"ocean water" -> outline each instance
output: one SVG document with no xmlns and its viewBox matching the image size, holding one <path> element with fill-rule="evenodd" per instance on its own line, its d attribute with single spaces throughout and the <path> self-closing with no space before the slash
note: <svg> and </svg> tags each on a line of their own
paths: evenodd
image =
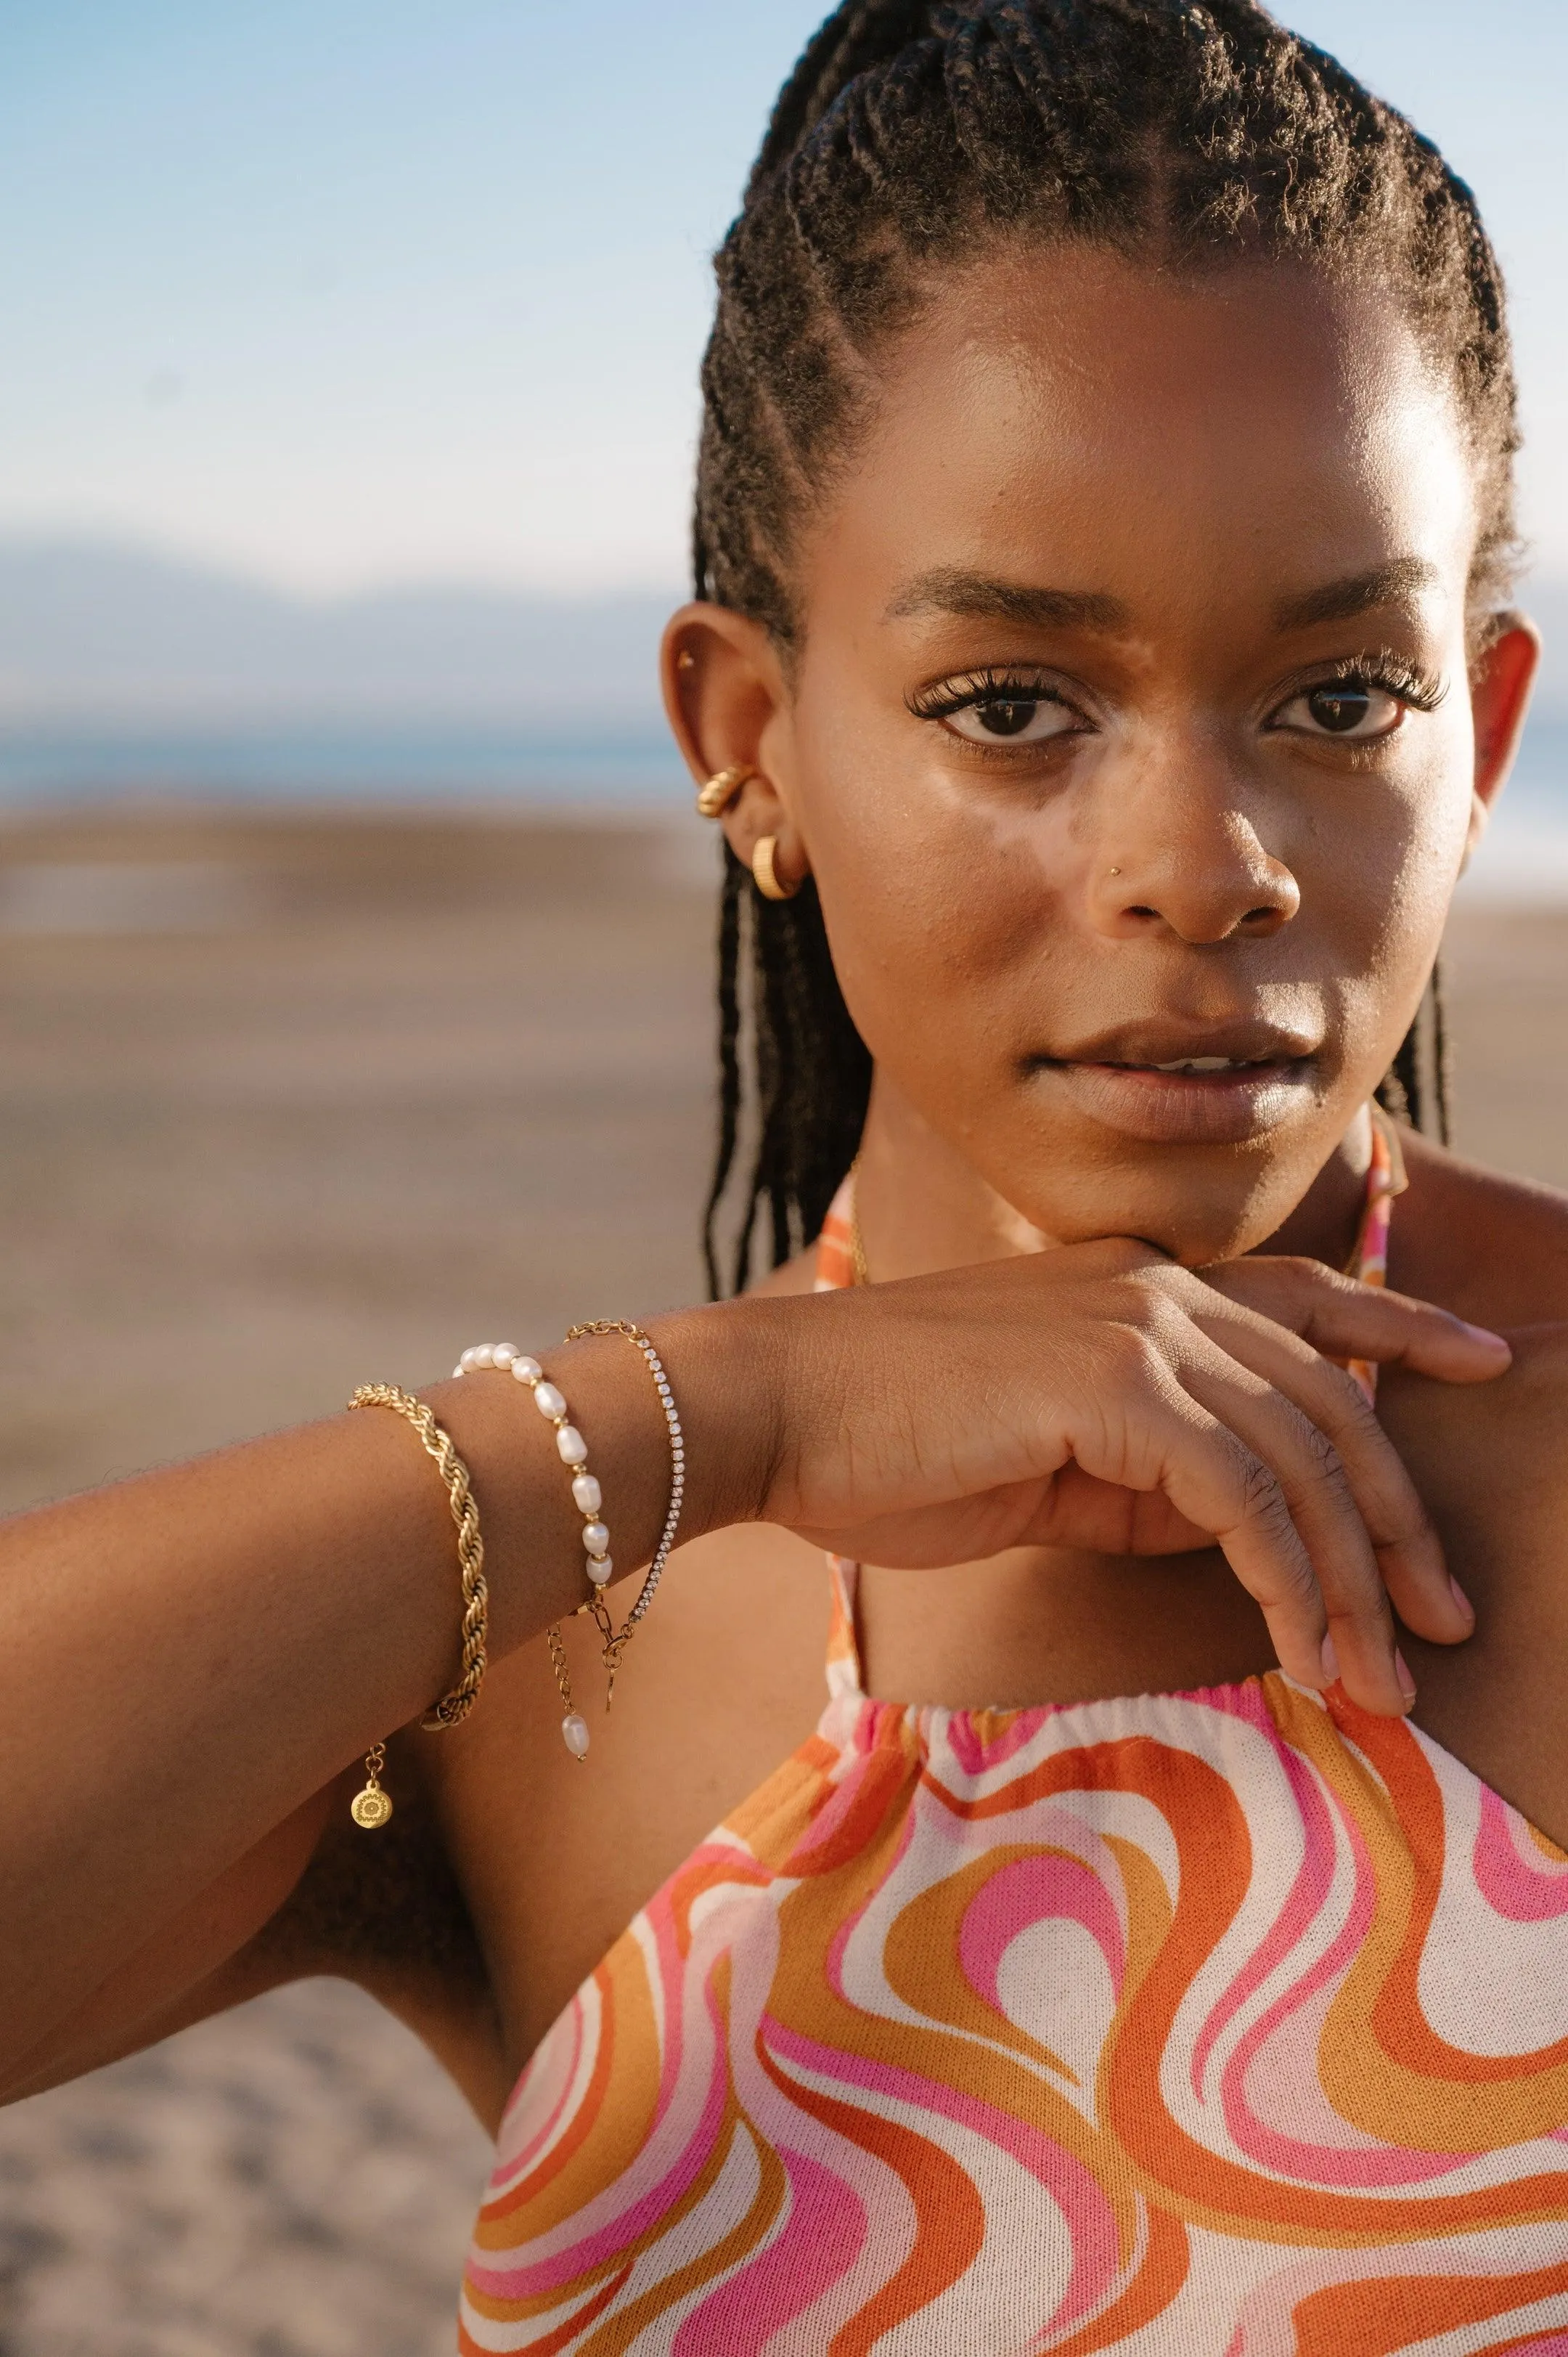
<svg viewBox="0 0 1568 2357">
<path fill-rule="evenodd" d="M 516 802 L 616 808 L 678 803 L 687 782 L 684 768 L 662 726 L 583 741 L 519 728 L 448 726 L 279 725 L 135 731 L 91 728 L 0 729 L 0 806 L 151 799 L 254 802 Z"/>
<path fill-rule="evenodd" d="M 586 741 L 494 727 L 316 727 L 281 726 L 129 732 L 101 729 L 0 730 L 0 809 L 122 801 L 275 802 L 506 803 L 598 813 L 684 812 L 688 789 L 685 773 L 668 737 L 656 728 Z M 1568 902 L 1568 716 L 1548 711 L 1530 721 L 1513 778 L 1461 890 L 1468 899 Z"/>
<path fill-rule="evenodd" d="M 1466 900 L 1568 903 L 1568 718 L 1542 713 L 1529 723 L 1515 768 L 1459 892 Z"/>
</svg>

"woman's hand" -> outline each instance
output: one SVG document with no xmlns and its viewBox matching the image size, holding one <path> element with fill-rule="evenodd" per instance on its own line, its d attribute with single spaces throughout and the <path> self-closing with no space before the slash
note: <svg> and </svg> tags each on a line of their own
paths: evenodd
<svg viewBox="0 0 1568 2357">
<path fill-rule="evenodd" d="M 1326 1683 L 1331 1631 L 1349 1693 L 1375 1711 L 1403 1709 L 1387 1598 L 1423 1636 L 1455 1641 L 1472 1623 L 1449 1589 L 1437 1540 L 1399 1461 L 1336 1356 L 1394 1360 L 1448 1381 L 1485 1381 L 1509 1363 L 1506 1345 L 1425 1306 L 1358 1286 L 1306 1262 L 1251 1261 L 1194 1275 L 1133 1243 L 1110 1241 L 845 1294 L 746 1299 L 655 1321 L 687 1432 L 685 1537 L 758 1516 L 884 1566 L 960 1564 L 1023 1543 L 1153 1552 L 1218 1543 L 1267 1616 L 1282 1663 L 1305 1684 Z M 211 1975 L 276 1909 L 300 1869 L 338 1772 L 449 1684 L 456 1655 L 457 1582 L 446 1492 L 399 1418 L 357 1414 L 248 1444 L 11 1521 L 0 1540 L 0 2092 L 18 2093 L 132 2044 L 149 2024 L 198 2017 Z M 550 1435 L 517 1383 L 498 1373 L 434 1386 L 431 1402 L 471 1469 L 484 1532 L 494 1659 L 527 1641 L 583 1601 L 581 1522 Z M 544 1352 L 593 1450 L 624 1568 L 648 1562 L 668 1505 L 670 1447 L 640 1354 L 612 1336 Z"/>
<path fill-rule="evenodd" d="M 1333 1359 L 1393 1360 L 1442 1381 L 1485 1382 L 1510 1363 L 1506 1342 L 1428 1305 L 1351 1281 L 1306 1260 L 1251 1259 L 1194 1275 L 1134 1242 L 1107 1241 L 856 1292 L 759 1302 L 754 1363 L 766 1370 L 775 1433 L 753 1511 L 832 1549 L 894 1567 L 972 1561 L 1022 1544 L 1149 1555 L 1217 1544 L 1265 1614 L 1282 1666 L 1303 1684 L 1322 1687 L 1341 1675 L 1352 1698 L 1377 1713 L 1402 1714 L 1412 1695 L 1395 1647 L 1390 1598 L 1412 1631 L 1436 1642 L 1460 1641 L 1475 1625 L 1414 1488 L 1357 1383 Z M 725 1404 L 734 1436 L 734 1377 Z"/>
</svg>

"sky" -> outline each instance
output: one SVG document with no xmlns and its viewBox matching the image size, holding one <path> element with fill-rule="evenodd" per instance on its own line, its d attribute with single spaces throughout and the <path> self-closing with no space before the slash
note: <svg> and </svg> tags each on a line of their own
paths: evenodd
<svg viewBox="0 0 1568 2357">
<path fill-rule="evenodd" d="M 223 565 L 315 596 L 407 580 L 470 580 L 575 593 L 679 584 L 684 569 L 696 371 L 709 313 L 709 254 L 731 214 L 775 90 L 822 11 L 809 0 L 0 0 L 0 534 L 111 534 Z M 1561 168 L 1568 12 L 1562 0 L 1294 0 L 1283 13 L 1413 116 L 1477 188 L 1510 276 L 1526 400 L 1525 519 L 1543 576 L 1568 579 L 1568 177 Z"/>
</svg>

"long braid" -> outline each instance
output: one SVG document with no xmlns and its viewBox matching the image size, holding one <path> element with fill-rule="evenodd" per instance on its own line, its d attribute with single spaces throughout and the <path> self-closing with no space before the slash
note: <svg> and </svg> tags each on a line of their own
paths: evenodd
<svg viewBox="0 0 1568 2357">
<path fill-rule="evenodd" d="M 1445 1146 L 1452 1143 L 1452 1094 L 1449 1038 L 1447 1028 L 1442 968 L 1440 963 L 1434 967 L 1431 984 L 1433 1038 L 1433 1067 L 1434 1108 L 1439 1141 Z"/>
<path fill-rule="evenodd" d="M 1482 520 L 1471 583 L 1473 635 L 1484 638 L 1516 554 L 1510 467 L 1518 438 L 1502 281 L 1470 191 L 1401 115 L 1249 0 L 846 0 L 814 35 L 779 98 L 736 221 L 715 260 L 720 300 L 705 360 L 693 555 L 697 592 L 764 622 L 788 658 L 800 632 L 790 565 L 800 528 L 870 412 L 885 339 L 917 317 L 933 272 L 1001 234 L 1097 240 L 1130 255 L 1196 264 L 1240 253 L 1362 269 L 1400 296 L 1425 349 L 1454 386 L 1478 457 Z M 734 1281 L 744 1281 L 759 1212 L 778 1258 L 813 1235 L 858 1143 L 871 1066 L 838 989 L 815 889 L 785 905 L 764 904 L 735 865 L 726 868 L 721 942 L 721 1135 L 707 1232 L 712 1281 L 720 1281 L 716 1218 L 729 1194 L 738 1200 Z M 1416 1123 L 1429 1108 L 1413 1028 L 1381 1093 Z M 745 1182 L 733 1187 L 746 1060 L 756 1147 Z M 1445 1135 L 1448 1090 L 1440 1049 L 1430 1100 Z"/>
<path fill-rule="evenodd" d="M 1397 1050 L 1392 1064 L 1375 1092 L 1379 1103 L 1395 1118 L 1419 1130 L 1423 1126 L 1424 1092 L 1421 1070 L 1421 1022 L 1418 1015 Z"/>
<path fill-rule="evenodd" d="M 720 1039 L 720 1133 L 714 1171 L 704 1212 L 703 1230 L 704 1256 L 711 1297 L 718 1299 L 725 1289 L 721 1282 L 715 1236 L 715 1221 L 737 1150 L 743 1092 L 739 1050 L 741 1020 L 739 980 L 745 869 L 726 846 L 718 928 Z M 742 1290 L 745 1279 L 743 1272 L 734 1289 Z"/>
<path fill-rule="evenodd" d="M 720 933 L 721 1131 L 718 1157 L 704 1221 L 704 1248 L 711 1292 L 741 1291 L 748 1279 L 757 1216 L 763 1217 L 774 1265 L 787 1259 L 818 1232 L 834 1191 L 855 1152 L 869 1097 L 872 1061 L 848 1015 L 838 986 L 814 886 L 808 881 L 798 899 L 784 905 L 765 901 L 752 888 L 749 870 L 726 849 Z M 729 1269 L 724 1269 L 717 1223 L 735 1165 L 743 1113 L 743 1085 L 737 1049 L 743 1028 L 739 962 L 746 946 L 752 956 L 744 1020 L 751 1046 L 750 1121 L 757 1135 L 753 1160 L 740 1196 Z M 818 1095 L 824 1071 L 838 1083 L 825 1106 Z"/>
</svg>

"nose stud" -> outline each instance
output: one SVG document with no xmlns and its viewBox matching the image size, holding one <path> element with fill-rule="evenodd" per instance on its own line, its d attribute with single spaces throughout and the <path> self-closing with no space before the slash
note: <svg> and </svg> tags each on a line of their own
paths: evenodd
<svg viewBox="0 0 1568 2357">
<path fill-rule="evenodd" d="M 1122 872 L 1120 866 L 1113 866 L 1108 870 L 1110 877 L 1118 877 Z"/>
</svg>

